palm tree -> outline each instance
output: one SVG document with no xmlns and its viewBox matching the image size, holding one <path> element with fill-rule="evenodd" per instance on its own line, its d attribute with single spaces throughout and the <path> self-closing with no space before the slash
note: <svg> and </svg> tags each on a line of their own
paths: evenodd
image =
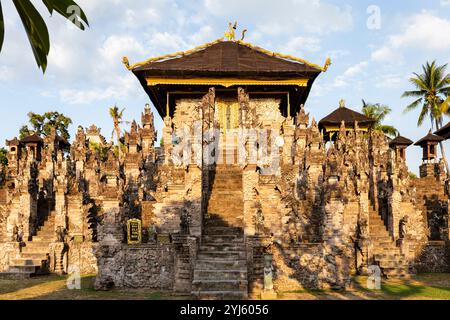
<svg viewBox="0 0 450 320">
<path fill-rule="evenodd" d="M 30 0 L 12 0 L 13 3 L 19 15 L 28 37 L 37 65 L 45 72 L 47 65 L 47 59 L 50 49 L 50 43 L 48 30 L 45 22 L 40 14 Z M 72 0 L 41 0 L 52 16 L 54 10 L 82 30 L 84 30 L 89 24 L 86 16 L 82 9 Z M 0 52 L 1 52 L 4 39 L 5 28 L 4 23 L 4 18 L 0 1 Z"/>
<path fill-rule="evenodd" d="M 362 100 L 363 105 L 362 110 L 363 114 L 370 118 L 374 119 L 376 121 L 373 128 L 375 130 L 380 131 L 392 138 L 397 135 L 398 131 L 395 127 L 387 125 L 381 124 L 386 117 L 392 110 L 387 105 L 383 105 L 379 103 L 375 104 L 368 103 L 364 100 Z"/>
<path fill-rule="evenodd" d="M 116 135 L 117 141 L 117 145 L 120 146 L 121 142 L 120 143 L 121 135 L 121 131 L 120 126 L 123 122 L 122 117 L 123 119 L 123 115 L 125 108 L 120 111 L 119 110 L 119 109 L 116 104 L 115 106 L 109 109 L 109 113 L 113 121 L 114 128 L 112 132 L 112 138 L 111 136 L 112 141 L 114 139 L 114 135 Z"/>
<path fill-rule="evenodd" d="M 429 117 L 431 122 L 431 127 L 438 130 L 442 127 L 444 115 L 449 113 L 450 91 L 450 74 L 446 74 L 446 70 L 447 64 L 438 66 L 434 60 L 431 64 L 428 62 L 422 66 L 423 74 L 414 73 L 414 76 L 410 78 L 410 81 L 416 90 L 403 92 L 402 97 L 413 97 L 417 99 L 406 107 L 405 112 L 411 111 L 421 107 L 417 126 L 421 126 L 426 118 Z M 440 147 L 442 155 L 448 175 L 450 174 L 448 164 L 445 156 L 445 152 L 442 143 L 440 143 Z"/>
</svg>

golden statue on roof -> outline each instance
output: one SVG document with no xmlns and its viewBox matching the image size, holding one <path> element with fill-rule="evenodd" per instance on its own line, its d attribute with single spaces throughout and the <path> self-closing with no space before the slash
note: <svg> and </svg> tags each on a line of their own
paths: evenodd
<svg viewBox="0 0 450 320">
<path fill-rule="evenodd" d="M 224 36 L 227 40 L 231 41 L 235 41 L 235 32 L 237 28 L 237 21 L 236 21 L 233 26 L 232 22 L 229 23 L 229 28 L 227 32 L 225 32 Z"/>
</svg>

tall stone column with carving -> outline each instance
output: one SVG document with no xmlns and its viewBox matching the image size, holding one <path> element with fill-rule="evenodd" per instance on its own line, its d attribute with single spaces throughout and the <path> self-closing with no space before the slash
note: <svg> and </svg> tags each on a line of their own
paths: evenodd
<svg viewBox="0 0 450 320">
<path fill-rule="evenodd" d="M 291 117 L 287 117 L 285 121 L 282 126 L 283 135 L 282 138 L 284 139 L 283 152 L 282 158 L 283 160 L 283 164 L 286 165 L 291 165 L 294 163 L 295 155 L 295 146 L 294 142 L 295 134 L 295 127 L 293 123 L 293 119 Z"/>
<path fill-rule="evenodd" d="M 349 282 L 349 265 L 350 261 L 348 244 L 344 240 L 344 203 L 341 194 L 342 188 L 333 178 L 325 183 L 325 191 L 328 196 L 324 205 L 325 213 L 324 235 L 323 258 L 326 264 L 325 268 L 321 271 L 320 278 L 320 282 L 325 283 L 332 287 L 341 289 L 346 288 Z"/>
<path fill-rule="evenodd" d="M 259 177 L 259 173 L 256 171 L 257 167 L 256 164 L 248 164 L 243 171 L 243 178 L 242 176 L 243 183 L 244 213 L 243 211 L 244 219 L 244 232 L 245 236 L 254 236 L 256 231 L 255 228 L 255 223 L 254 219 L 256 215 L 256 195 Z"/>
<path fill-rule="evenodd" d="M 163 135 L 164 151 L 164 156 L 165 164 L 168 165 L 173 163 L 172 157 L 173 143 L 172 141 L 173 137 L 173 133 L 172 120 L 169 114 L 164 119 Z"/>
<path fill-rule="evenodd" d="M 26 240 L 34 235 L 37 224 L 37 210 L 38 190 L 37 177 L 38 171 L 36 162 L 30 162 L 30 161 L 26 164 L 26 168 L 23 172 L 23 177 L 21 185 L 19 186 L 20 192 L 19 198 L 21 211 L 19 214 L 19 218 L 20 222 L 23 232 L 23 239 Z"/>
<path fill-rule="evenodd" d="M 295 152 L 294 159 L 294 164 L 301 166 L 303 163 L 306 146 L 307 140 L 307 134 L 309 123 L 309 112 L 308 114 L 305 112 L 304 105 L 301 105 L 300 111 L 297 113 L 295 121 L 295 134 L 294 138 L 295 142 L 294 151 Z"/>
<path fill-rule="evenodd" d="M 190 225 L 189 229 L 192 236 L 201 237 L 202 233 L 203 212 L 202 207 L 202 196 L 203 192 L 202 187 L 202 170 L 197 165 L 193 164 L 188 167 L 185 178 L 186 184 L 186 199 L 190 204 Z"/>
</svg>

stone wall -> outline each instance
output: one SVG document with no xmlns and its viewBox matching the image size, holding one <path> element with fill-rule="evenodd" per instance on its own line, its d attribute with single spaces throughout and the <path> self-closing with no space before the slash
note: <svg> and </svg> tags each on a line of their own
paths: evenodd
<svg viewBox="0 0 450 320">
<path fill-rule="evenodd" d="M 418 255 L 418 259 L 416 260 L 415 267 L 419 273 L 420 272 L 443 273 L 450 272 L 450 250 L 448 242 L 440 241 L 430 241 L 421 249 Z"/>
<path fill-rule="evenodd" d="M 174 249 L 173 245 L 152 244 L 146 244 L 129 246 L 129 245 L 104 246 L 99 246 L 96 252 L 99 265 L 99 271 L 96 278 L 95 285 L 96 289 L 103 290 L 109 289 L 114 287 L 139 288 L 149 288 L 159 290 L 173 290 L 175 273 L 174 272 Z"/>
<path fill-rule="evenodd" d="M 9 267 L 11 259 L 15 259 L 20 257 L 20 247 L 19 243 L 13 242 L 2 242 L 4 243 L 0 243 L 0 272 L 7 272 Z"/>
<path fill-rule="evenodd" d="M 68 263 L 70 267 L 75 267 L 79 268 L 81 274 L 91 275 L 92 274 L 97 274 L 98 269 L 97 260 L 95 252 L 98 248 L 98 243 L 85 242 L 80 244 L 74 243 L 70 243 L 68 250 Z"/>
</svg>

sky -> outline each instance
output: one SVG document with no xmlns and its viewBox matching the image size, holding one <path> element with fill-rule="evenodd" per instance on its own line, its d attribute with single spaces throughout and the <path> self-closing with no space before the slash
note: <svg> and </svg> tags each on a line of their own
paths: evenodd
<svg viewBox="0 0 450 320">
<path fill-rule="evenodd" d="M 450 0 L 367 1 L 363 0 L 344 1 L 330 0 L 190 0 L 77 0 L 89 19 L 90 28 L 82 32 L 56 14 L 51 18 L 41 1 L 33 0 L 46 21 L 50 32 L 51 48 L 47 73 L 43 74 L 37 67 L 23 27 L 11 1 L 2 1 L 6 32 L 3 50 L 0 55 L 0 146 L 4 145 L 4 141 L 18 135 L 19 128 L 27 123 L 27 112 L 59 111 L 73 119 L 71 129 L 72 137 L 78 125 L 86 127 L 94 123 L 102 128 L 102 134 L 109 138 L 113 128 L 107 109 L 114 104 L 125 109 L 125 120 L 139 120 L 145 104 L 150 102 L 138 81 L 121 63 L 122 57 L 127 56 L 132 64 L 155 56 L 186 50 L 222 37 L 230 21 L 238 20 L 238 31 L 248 29 L 245 41 L 269 50 L 293 55 L 321 65 L 330 57 L 333 63 L 327 72 L 320 75 L 313 87 L 305 108 L 318 121 L 338 107 L 340 99 L 345 99 L 347 106 L 355 110 L 361 110 L 362 99 L 372 103 L 381 103 L 390 106 L 392 111 L 385 122 L 396 127 L 402 135 L 416 141 L 430 130 L 430 121 L 426 121 L 421 127 L 417 127 L 418 111 L 405 114 L 403 110 L 412 100 L 401 98 L 402 92 L 412 89 L 409 79 L 413 72 L 420 72 L 422 63 L 435 60 L 440 64 L 450 63 Z M 421 159 L 421 148 L 412 146 L 407 151 L 409 169 L 417 174 Z M 155 111 L 156 126 L 160 131 L 163 123 Z M 450 152 L 450 143 L 445 143 L 446 149 Z"/>
</svg>

